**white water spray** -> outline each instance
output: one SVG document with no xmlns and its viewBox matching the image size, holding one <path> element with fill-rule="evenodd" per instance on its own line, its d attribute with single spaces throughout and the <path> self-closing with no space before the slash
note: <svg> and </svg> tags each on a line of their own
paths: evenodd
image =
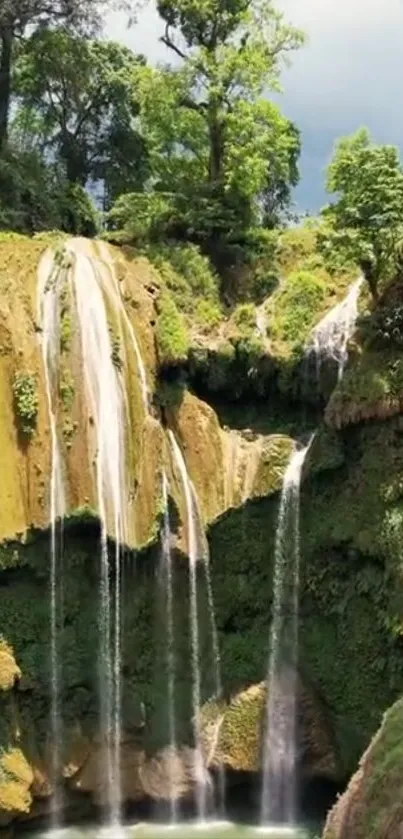
<svg viewBox="0 0 403 839">
<path fill-rule="evenodd" d="M 209 781 L 209 777 L 205 767 L 201 745 L 200 730 L 201 682 L 199 654 L 199 630 L 197 592 L 197 566 L 198 554 L 197 517 L 193 497 L 193 489 L 182 452 L 173 433 L 169 429 L 168 433 L 174 456 L 181 478 L 186 502 L 189 566 L 190 608 L 191 642 L 193 731 L 194 739 L 195 759 L 196 803 L 198 821 L 205 822 L 207 814 L 207 785 Z"/>
<path fill-rule="evenodd" d="M 76 304 L 81 343 L 84 378 L 96 434 L 96 475 L 97 497 L 101 528 L 100 680 L 101 734 L 104 745 L 109 822 L 116 831 L 120 823 L 121 801 L 120 757 L 121 737 L 121 546 L 125 544 L 127 532 L 126 518 L 124 414 L 125 395 L 123 381 L 112 361 L 112 349 L 107 314 L 97 261 L 81 242 L 72 240 L 67 246 L 73 261 L 70 277 Z M 114 536 L 114 559 L 113 574 L 115 590 L 113 609 L 110 587 L 111 570 L 108 543 L 108 532 Z"/>
<path fill-rule="evenodd" d="M 174 641 L 173 600 L 173 573 L 171 547 L 171 536 L 169 512 L 168 481 L 164 470 L 162 484 L 163 490 L 164 517 L 162 551 L 164 566 L 164 574 L 166 597 L 167 641 L 168 694 L 168 717 L 170 748 L 169 773 L 170 803 L 170 824 L 176 824 L 178 820 L 177 800 L 175 787 L 174 768 L 177 749 L 176 732 L 175 701 L 175 664 Z"/>
<path fill-rule="evenodd" d="M 310 444 L 305 448 L 293 452 L 284 477 L 276 533 L 274 583 L 270 645 L 269 669 L 267 683 L 268 693 L 263 772 L 263 781 L 261 805 L 261 826 L 279 825 L 294 826 L 296 813 L 295 789 L 296 755 L 296 703 L 297 681 L 300 541 L 299 529 L 300 489 L 302 469 Z"/>
<path fill-rule="evenodd" d="M 50 522 L 51 534 L 50 539 L 51 557 L 50 580 L 50 629 L 51 641 L 50 646 L 51 690 L 51 781 L 53 792 L 51 803 L 51 824 L 53 829 L 59 829 L 62 804 L 60 785 L 62 770 L 61 751 L 62 739 L 60 705 L 59 625 L 62 619 L 62 523 L 65 512 L 65 501 L 62 471 L 62 464 L 57 431 L 57 400 L 60 347 L 60 296 L 61 286 L 66 278 L 64 272 L 55 272 L 51 255 L 48 251 L 42 258 L 39 268 L 38 283 L 38 319 L 42 332 L 41 340 L 51 438 Z M 60 540 L 58 543 L 57 535 L 58 525 L 60 529 Z"/>
<path fill-rule="evenodd" d="M 332 358 L 338 365 L 338 380 L 342 378 L 345 366 L 348 360 L 348 343 L 354 331 L 358 313 L 358 302 L 361 289 L 364 280 L 361 276 L 351 287 L 343 300 L 330 310 L 313 330 L 307 350 L 308 357 L 313 354 L 316 360 L 317 377 L 319 380 L 322 358 Z"/>
</svg>

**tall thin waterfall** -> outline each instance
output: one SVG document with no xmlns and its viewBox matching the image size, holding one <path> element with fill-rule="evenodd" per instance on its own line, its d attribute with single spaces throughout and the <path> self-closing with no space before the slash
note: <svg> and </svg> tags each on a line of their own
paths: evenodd
<svg viewBox="0 0 403 839">
<path fill-rule="evenodd" d="M 125 544 L 127 531 L 126 520 L 124 406 L 126 399 L 123 380 L 112 362 L 112 349 L 105 301 L 99 276 L 99 264 L 79 243 L 72 240 L 67 246 L 74 259 L 70 276 L 75 298 L 80 335 L 85 384 L 92 413 L 96 436 L 96 480 L 98 505 L 101 527 L 100 681 L 101 733 L 104 747 L 109 821 L 115 830 L 120 821 L 121 799 L 120 756 L 121 734 L 121 546 Z M 114 559 L 113 570 L 115 597 L 112 602 L 110 586 L 111 569 L 107 533 L 114 535 Z"/>
<path fill-rule="evenodd" d="M 204 528 L 202 527 L 199 501 L 193 483 L 191 483 L 191 489 L 194 509 L 197 515 L 198 535 L 201 543 L 199 553 L 203 558 L 203 562 L 205 574 L 209 615 L 212 643 L 215 698 L 220 701 L 222 695 L 221 660 L 215 614 L 215 609 L 210 567 L 210 558 L 208 542 L 205 533 Z M 226 779 L 224 766 L 220 765 L 218 772 L 218 814 L 220 818 L 225 818 Z M 219 733 L 222 722 L 222 718 L 217 725 L 216 736 L 216 746 L 218 742 Z"/>
<path fill-rule="evenodd" d="M 41 340 L 51 438 L 50 522 L 51 533 L 50 540 L 51 557 L 50 580 L 50 634 L 51 638 L 50 651 L 51 685 L 51 779 L 53 794 L 51 804 L 51 816 L 52 826 L 55 830 L 59 825 L 60 812 L 62 805 L 60 783 L 62 773 L 61 758 L 61 742 L 62 738 L 60 706 L 60 668 L 58 627 L 62 619 L 62 523 L 65 512 L 65 500 L 62 471 L 62 463 L 57 432 L 57 402 L 60 344 L 60 314 L 59 301 L 60 287 L 66 278 L 63 273 L 55 273 L 52 258 L 47 252 L 42 259 L 39 268 L 38 297 L 38 321 L 41 327 L 42 335 Z M 58 540 L 58 528 L 61 532 Z"/>
<path fill-rule="evenodd" d="M 313 330 L 307 350 L 307 356 L 314 355 L 316 359 L 317 376 L 319 377 L 322 358 L 331 358 L 338 364 L 338 380 L 342 377 L 348 358 L 348 343 L 353 333 L 358 314 L 358 302 L 363 280 L 362 275 L 350 288 L 344 299 L 331 309 Z"/>
<path fill-rule="evenodd" d="M 194 503 L 194 492 L 182 452 L 172 431 L 168 431 L 175 460 L 180 474 L 185 496 L 187 515 L 187 524 L 189 563 L 190 609 L 191 641 L 192 687 L 192 700 L 193 728 L 195 756 L 196 804 L 198 821 L 205 821 L 207 814 L 207 794 L 208 774 L 205 767 L 201 745 L 200 732 L 201 683 L 200 664 L 198 607 L 197 596 L 197 572 L 198 550 L 197 513 Z"/>
<path fill-rule="evenodd" d="M 168 684 L 168 717 L 170 748 L 169 773 L 170 801 L 170 819 L 172 824 L 176 824 L 178 817 L 177 800 L 175 788 L 174 767 L 177 748 L 175 706 L 175 663 L 174 640 L 173 605 L 173 574 L 171 548 L 171 536 L 169 512 L 168 483 L 167 477 L 164 470 L 162 483 L 163 491 L 164 518 L 162 548 L 164 579 L 165 584 L 166 600 L 167 642 L 166 648 L 167 654 Z"/>
<path fill-rule="evenodd" d="M 261 825 L 294 825 L 296 816 L 295 783 L 296 759 L 296 702 L 297 680 L 300 541 L 299 531 L 300 489 L 302 469 L 309 446 L 293 452 L 284 477 L 276 534 L 274 582 L 269 667 L 267 683 L 268 693 L 264 754 L 261 808 Z"/>
</svg>

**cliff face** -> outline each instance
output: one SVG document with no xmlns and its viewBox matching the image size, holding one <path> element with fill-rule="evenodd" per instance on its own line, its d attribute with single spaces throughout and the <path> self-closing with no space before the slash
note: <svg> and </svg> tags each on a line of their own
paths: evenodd
<svg viewBox="0 0 403 839">
<path fill-rule="evenodd" d="M 0 728 L 0 811 L 2 822 L 43 811 L 49 791 L 50 600 L 49 596 L 52 435 L 43 353 L 44 335 L 38 308 L 38 276 L 47 268 L 47 283 L 60 282 L 60 329 L 54 345 L 59 360 L 52 387 L 65 494 L 63 569 L 63 617 L 59 630 L 65 748 L 63 759 L 65 784 L 73 791 L 90 791 L 98 804 L 104 799 L 95 767 L 99 759 L 97 650 L 99 627 L 99 486 L 97 482 L 97 421 L 84 368 L 83 322 L 77 314 L 77 282 L 86 284 L 85 272 L 71 278 L 85 259 L 100 282 L 109 331 L 112 371 L 122 395 L 123 472 L 126 548 L 122 597 L 123 732 L 122 760 L 125 798 L 161 797 L 167 751 L 166 654 L 160 543 L 163 472 L 169 484 L 174 580 L 176 684 L 179 741 L 183 746 L 177 769 L 177 788 L 184 795 L 192 785 L 191 706 L 186 500 L 167 431 L 172 430 L 183 452 L 208 535 L 223 674 L 225 706 L 205 709 L 205 749 L 213 766 L 221 761 L 236 771 L 258 771 L 268 645 L 278 493 L 294 440 L 318 427 L 305 470 L 301 501 L 300 712 L 305 775 L 342 781 L 354 771 L 359 756 L 378 727 L 381 715 L 403 690 L 401 559 L 403 431 L 398 409 L 363 412 L 360 368 L 366 363 L 375 381 L 390 379 L 394 350 L 365 350 L 358 339 L 351 364 L 324 411 L 329 381 L 335 385 L 334 368 L 324 369 L 319 383 L 295 354 L 289 315 L 295 303 L 278 296 L 263 307 L 269 325 L 274 311 L 282 315 L 258 348 L 250 343 L 250 312 L 218 318 L 210 332 L 195 328 L 185 352 L 177 334 L 167 336 L 163 313 L 167 294 L 177 303 L 166 261 L 157 269 L 144 257 L 103 244 L 47 237 L 0 240 L 0 440 L 3 476 L 0 491 L 0 699 L 3 723 Z M 204 575 L 198 569 L 203 702 L 214 694 L 211 636 Z M 337 290 L 324 275 L 306 331 L 345 290 L 346 277 Z M 224 721 L 211 756 L 211 727 L 218 714 Z M 108 536 L 114 538 L 113 515 L 106 509 Z M 148 398 L 140 372 L 143 361 Z"/>
</svg>

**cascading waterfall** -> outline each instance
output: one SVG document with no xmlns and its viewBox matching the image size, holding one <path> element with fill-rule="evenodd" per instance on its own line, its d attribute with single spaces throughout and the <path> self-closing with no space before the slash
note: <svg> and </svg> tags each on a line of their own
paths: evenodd
<svg viewBox="0 0 403 839">
<path fill-rule="evenodd" d="M 166 600 L 167 646 L 166 644 L 168 679 L 168 717 L 170 750 L 169 773 L 170 803 L 170 818 L 171 824 L 176 824 L 178 819 L 177 799 L 175 790 L 174 763 L 177 750 L 175 709 L 175 663 L 174 640 L 173 605 L 173 574 L 171 548 L 171 536 L 169 512 L 168 483 L 167 477 L 164 470 L 162 479 L 164 514 L 162 548 L 163 566 Z"/>
<path fill-rule="evenodd" d="M 342 378 L 345 366 L 348 360 L 348 343 L 353 333 L 358 313 L 358 302 L 361 289 L 364 280 L 361 275 L 350 288 L 344 299 L 331 309 L 313 330 L 307 350 L 307 356 L 315 355 L 317 377 L 319 381 L 322 358 L 332 358 L 338 365 L 338 380 Z"/>
<path fill-rule="evenodd" d="M 181 477 L 186 503 L 189 564 L 190 610 L 191 642 L 192 694 L 193 733 L 194 737 L 195 759 L 196 805 L 198 820 L 202 822 L 206 820 L 207 812 L 207 792 L 208 774 L 205 767 L 201 745 L 200 735 L 201 681 L 199 653 L 199 630 L 197 592 L 197 567 L 198 555 L 197 532 L 197 516 L 193 501 L 192 485 L 187 470 L 182 452 L 173 433 L 168 431 L 174 457 Z"/>
<path fill-rule="evenodd" d="M 214 677 L 215 699 L 220 700 L 222 696 L 221 659 L 219 645 L 217 628 L 215 616 L 215 611 L 213 591 L 210 568 L 210 557 L 208 544 L 204 529 L 202 525 L 199 502 L 194 485 L 190 481 L 193 504 L 197 517 L 196 521 L 197 527 L 198 540 L 201 544 L 197 555 L 202 556 L 205 574 L 208 606 L 212 643 L 214 671 Z M 218 787 L 219 796 L 218 807 L 218 814 L 221 819 L 225 818 L 226 779 L 224 766 L 220 764 L 218 772 L 218 778 L 219 782 Z M 217 726 L 215 738 L 217 744 L 223 719 L 222 717 Z M 214 755 L 216 745 L 213 750 Z"/>
<path fill-rule="evenodd" d="M 132 347 L 135 354 L 140 380 L 143 404 L 146 414 L 149 414 L 149 394 L 145 367 L 134 329 L 125 309 L 122 298 L 120 294 L 118 281 L 116 275 L 113 264 L 111 260 L 107 245 L 103 242 L 98 242 L 97 247 L 100 255 L 99 270 L 100 279 L 106 291 L 113 295 L 115 306 L 127 329 Z M 101 266 L 105 270 L 100 270 Z M 109 277 L 111 282 L 107 281 Z"/>
<path fill-rule="evenodd" d="M 208 546 L 201 520 L 198 497 L 194 486 L 190 478 L 182 452 L 172 431 L 168 431 L 174 456 L 181 478 L 186 502 L 189 562 L 190 598 L 190 608 L 192 671 L 192 699 L 193 727 L 195 747 L 196 801 L 198 821 L 205 822 L 207 814 L 207 790 L 210 783 L 210 777 L 206 767 L 201 746 L 199 725 L 201 700 L 201 690 L 198 605 L 197 598 L 197 561 L 202 560 L 205 574 L 214 666 L 214 675 L 215 697 L 220 700 L 222 693 L 221 670 L 217 628 L 215 618 L 214 601 L 210 570 Z M 219 768 L 219 797 L 218 816 L 225 817 L 225 776 L 224 767 Z"/>
<path fill-rule="evenodd" d="M 298 647 L 299 578 L 300 550 L 299 522 L 300 504 L 300 486 L 303 464 L 313 438 L 306 448 L 295 450 L 291 457 L 284 478 L 276 533 L 274 583 L 270 645 L 269 669 L 267 682 L 268 694 L 264 751 L 262 796 L 261 803 L 261 822 L 263 826 L 274 825 L 294 825 L 296 816 L 295 785 L 296 755 L 296 706 Z"/>
<path fill-rule="evenodd" d="M 59 298 L 62 285 L 67 277 L 64 272 L 55 272 L 52 258 L 47 252 L 42 259 L 39 268 L 38 297 L 38 319 L 41 329 L 41 340 L 51 438 L 50 522 L 51 533 L 50 538 L 51 559 L 50 578 L 50 631 L 51 707 L 51 733 L 52 741 L 51 764 L 51 780 L 53 791 L 51 806 L 51 819 L 53 830 L 58 828 L 62 805 L 60 785 L 61 771 L 61 750 L 62 740 L 60 702 L 60 670 L 58 625 L 62 623 L 62 534 L 65 503 L 61 457 L 57 432 L 57 400 L 60 346 L 60 317 Z"/>
<path fill-rule="evenodd" d="M 101 732 L 105 753 L 109 822 L 116 829 L 120 822 L 121 798 L 120 760 L 121 726 L 121 622 L 120 605 L 121 567 L 121 546 L 125 544 L 127 531 L 125 512 L 125 470 L 124 411 L 125 397 L 123 380 L 113 364 L 111 340 L 105 303 L 96 262 L 78 242 L 73 241 L 67 245 L 73 261 L 70 277 L 77 309 L 85 383 L 94 423 L 97 443 L 96 464 L 97 497 L 101 528 L 100 678 Z M 112 533 L 114 541 L 114 578 L 115 594 L 113 611 L 110 587 L 110 564 L 108 544 L 108 532 Z"/>
<path fill-rule="evenodd" d="M 61 552 L 58 541 L 58 527 L 66 513 L 62 476 L 62 464 L 57 431 L 57 409 L 59 374 L 61 302 L 68 289 L 76 309 L 85 386 L 96 439 L 96 490 L 101 529 L 101 599 L 99 613 L 100 643 L 100 724 L 103 747 L 108 813 L 114 839 L 119 833 L 121 802 L 120 753 L 121 745 L 121 569 L 122 547 L 127 541 L 127 496 L 125 476 L 125 410 L 128 419 L 128 402 L 123 378 L 114 364 L 106 301 L 116 320 L 123 353 L 125 349 L 123 325 L 136 359 L 145 413 L 149 411 L 146 372 L 135 333 L 124 307 L 113 263 L 106 244 L 95 245 L 81 239 L 73 239 L 65 245 L 66 261 L 47 251 L 40 264 L 38 283 L 38 317 L 42 333 L 41 338 L 52 445 L 52 461 L 50 491 L 51 557 L 51 678 L 52 784 L 54 788 L 52 807 L 52 828 L 58 827 L 61 805 L 59 781 L 61 777 L 60 664 L 58 646 L 58 626 L 62 619 L 62 595 Z M 114 543 L 112 564 L 107 534 L 112 536 Z M 111 576 L 114 584 L 114 598 L 111 591 Z"/>
</svg>

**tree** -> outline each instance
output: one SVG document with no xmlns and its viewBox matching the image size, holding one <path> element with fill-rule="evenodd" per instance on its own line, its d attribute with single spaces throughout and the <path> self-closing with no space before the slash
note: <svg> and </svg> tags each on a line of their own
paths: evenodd
<svg viewBox="0 0 403 839">
<path fill-rule="evenodd" d="M 178 67 L 165 69 L 146 68 L 140 72 L 141 127 L 149 150 L 155 189 L 182 198 L 188 228 L 193 229 L 203 214 L 208 234 L 221 229 L 235 235 L 238 229 L 253 224 L 264 215 L 266 201 L 271 220 L 286 199 L 289 185 L 297 180 L 296 162 L 300 138 L 279 108 L 265 97 L 267 91 L 279 88 L 279 77 L 283 59 L 303 42 L 303 34 L 284 23 L 283 17 L 273 7 L 271 0 L 165 0 L 157 5 L 165 24 L 164 44 L 179 60 Z"/>
<path fill-rule="evenodd" d="M 15 50 L 15 41 L 23 37 L 26 31 L 64 22 L 71 26 L 87 29 L 96 27 L 100 21 L 99 15 L 108 4 L 108 0 L 1 0 L 0 5 L 0 152 L 4 147 L 7 138 L 11 96 L 13 55 Z"/>
<path fill-rule="evenodd" d="M 361 129 L 353 135 L 339 141 L 332 161 L 328 168 L 327 185 L 328 192 L 338 194 L 338 199 L 324 210 L 327 229 L 321 240 L 322 249 L 326 251 L 333 249 L 358 263 L 369 285 L 373 298 L 377 300 L 379 280 L 391 278 L 398 265 L 399 251 L 403 236 L 403 171 L 397 147 L 387 145 L 375 145 L 367 129 Z"/>
<path fill-rule="evenodd" d="M 146 171 L 146 156 L 143 142 L 134 128 L 134 120 L 138 110 L 133 81 L 135 71 L 143 60 L 121 45 L 113 42 L 91 40 L 70 34 L 64 29 L 38 31 L 25 43 L 16 63 L 15 88 L 20 107 L 14 128 L 31 135 L 31 142 L 37 143 L 48 159 L 53 155 L 54 159 L 61 162 L 68 182 L 85 186 L 89 179 L 104 181 L 110 201 L 123 188 L 136 189 L 141 187 Z"/>
</svg>

